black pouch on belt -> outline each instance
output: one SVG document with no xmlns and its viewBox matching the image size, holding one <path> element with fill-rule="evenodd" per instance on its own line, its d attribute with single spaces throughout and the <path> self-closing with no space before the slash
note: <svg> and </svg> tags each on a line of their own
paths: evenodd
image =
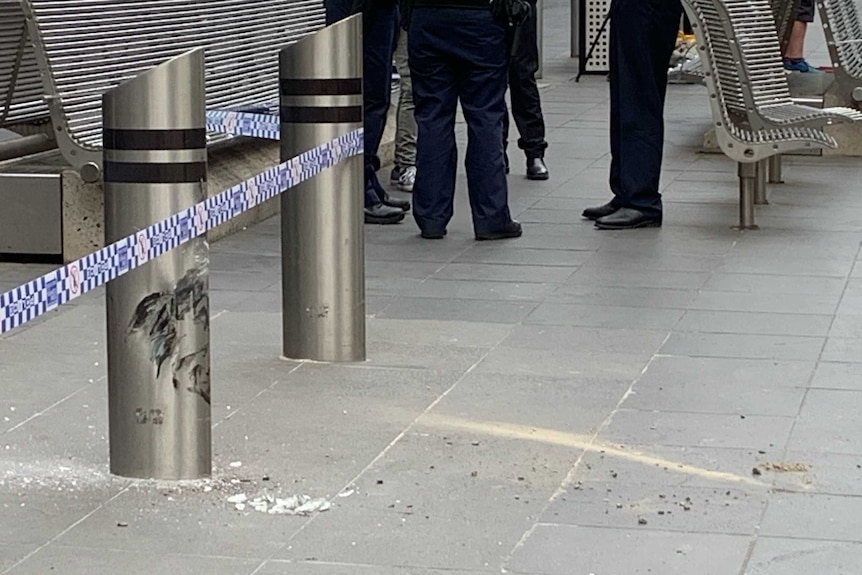
<svg viewBox="0 0 862 575">
<path fill-rule="evenodd" d="M 490 0 L 490 6 L 492 15 L 498 22 L 508 28 L 515 28 L 523 24 L 530 15 L 532 9 L 530 3 L 526 0 Z"/>
</svg>

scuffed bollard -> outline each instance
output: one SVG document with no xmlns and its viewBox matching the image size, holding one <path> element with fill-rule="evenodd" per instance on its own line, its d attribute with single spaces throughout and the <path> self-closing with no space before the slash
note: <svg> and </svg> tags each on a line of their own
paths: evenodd
<svg viewBox="0 0 862 575">
<path fill-rule="evenodd" d="M 107 284 L 108 369 L 110 472 L 128 477 L 174 480 L 207 477 L 211 472 L 210 349 L 208 287 L 209 246 L 202 236 L 152 259 L 162 248 L 176 246 L 180 238 L 187 238 L 195 224 L 178 216 L 155 235 L 140 231 L 205 199 L 207 164 L 204 88 L 204 51 L 196 49 L 148 71 L 106 93 L 103 99 L 103 126 L 105 209 L 105 230 L 107 244 L 138 232 L 134 253 L 117 253 L 115 265 L 122 268 L 131 257 L 141 266 Z"/>
</svg>

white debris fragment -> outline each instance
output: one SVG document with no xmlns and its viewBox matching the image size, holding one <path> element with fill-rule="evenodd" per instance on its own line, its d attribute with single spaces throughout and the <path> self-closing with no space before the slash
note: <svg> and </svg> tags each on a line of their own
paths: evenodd
<svg viewBox="0 0 862 575">
<path fill-rule="evenodd" d="M 235 495 L 228 498 L 228 503 L 234 503 L 237 510 L 243 510 L 247 505 L 256 511 L 273 515 L 297 515 L 308 516 L 318 512 L 324 512 L 331 509 L 331 503 L 323 498 L 313 499 L 306 495 L 295 495 L 284 498 L 276 497 L 265 491 L 251 500 L 244 494 Z"/>
<path fill-rule="evenodd" d="M 338 496 L 336 497 L 343 498 L 349 497 L 356 493 L 354 488 L 349 488 L 336 495 Z"/>
<path fill-rule="evenodd" d="M 234 461 L 229 464 L 230 467 L 234 468 L 238 468 L 242 466 L 242 462 L 240 461 Z"/>
<path fill-rule="evenodd" d="M 316 512 L 329 510 L 329 503 L 323 498 L 318 499 L 311 500 L 298 507 L 295 511 L 297 515 L 309 515 Z"/>
</svg>

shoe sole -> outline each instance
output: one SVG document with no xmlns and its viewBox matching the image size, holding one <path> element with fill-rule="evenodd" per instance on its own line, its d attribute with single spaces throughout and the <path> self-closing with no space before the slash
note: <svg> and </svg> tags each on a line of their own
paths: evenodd
<svg viewBox="0 0 862 575">
<path fill-rule="evenodd" d="M 536 181 L 544 181 L 549 180 L 549 174 L 545 174 L 533 175 L 527 174 L 526 178 L 529 180 Z"/>
<path fill-rule="evenodd" d="M 601 224 L 596 221 L 595 228 L 603 230 L 626 230 L 631 229 L 654 228 L 659 228 L 663 225 L 660 221 L 650 220 L 651 221 L 646 221 L 633 225 L 615 225 Z"/>
<path fill-rule="evenodd" d="M 476 235 L 475 238 L 478 241 L 492 241 L 506 239 L 513 239 L 518 238 L 522 236 L 522 232 L 516 233 L 503 233 L 483 235 Z"/>
<path fill-rule="evenodd" d="M 403 212 L 400 216 L 385 218 L 381 218 L 365 215 L 365 224 L 386 225 L 398 224 L 404 220 L 404 215 Z"/>
<path fill-rule="evenodd" d="M 609 212 L 609 213 L 593 216 L 588 215 L 584 213 L 581 214 L 581 217 L 586 220 L 595 221 L 601 218 L 606 216 L 611 215 L 616 212 Z"/>
<path fill-rule="evenodd" d="M 431 233 L 421 232 L 420 237 L 423 239 L 436 240 L 443 239 L 447 235 L 447 231 L 443 230 L 445 231 Z"/>
</svg>

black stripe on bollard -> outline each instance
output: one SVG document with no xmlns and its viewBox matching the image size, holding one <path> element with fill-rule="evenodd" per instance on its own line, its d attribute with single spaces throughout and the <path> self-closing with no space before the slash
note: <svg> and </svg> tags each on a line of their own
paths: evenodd
<svg viewBox="0 0 862 575">
<path fill-rule="evenodd" d="M 363 110 L 362 106 L 354 106 L 332 107 L 326 108 L 322 107 L 302 106 L 281 106 L 281 123 L 295 123 L 299 124 L 308 123 L 361 123 L 363 120 Z"/>
<path fill-rule="evenodd" d="M 103 128 L 103 148 L 110 150 L 171 150 L 202 149 L 206 147 L 206 130 L 202 128 L 188 129 L 167 129 L 163 130 L 147 129 L 119 129 Z"/>
<path fill-rule="evenodd" d="M 196 183 L 207 180 L 207 162 L 173 163 L 149 163 L 119 162 L 105 161 L 103 167 L 104 181 L 115 183 L 167 184 Z"/>
<path fill-rule="evenodd" d="M 291 79 L 280 79 L 281 94 L 285 96 L 319 96 L 362 95 L 362 78 L 356 78 L 310 79 Z"/>
</svg>

